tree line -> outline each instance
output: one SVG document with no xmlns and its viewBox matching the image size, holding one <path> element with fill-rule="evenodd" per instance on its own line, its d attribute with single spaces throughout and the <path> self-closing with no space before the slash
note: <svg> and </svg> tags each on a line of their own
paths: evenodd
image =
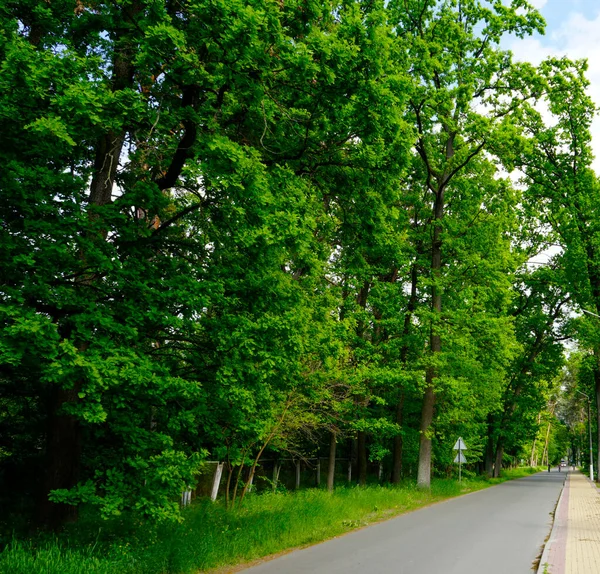
<svg viewBox="0 0 600 574">
<path fill-rule="evenodd" d="M 543 32 L 543 17 L 524 0 L 342 0 L 82 0 L 8 1 L 0 9 L 1 225 L 0 330 L 0 481 L 6 504 L 31 513 L 34 524 L 56 526 L 76 518 L 80 503 L 96 505 L 105 517 L 128 510 L 156 520 L 177 519 L 179 493 L 194 485 L 204 459 L 225 461 L 228 493 L 247 491 L 261 458 L 330 456 L 355 452 L 360 484 L 367 482 L 368 461 L 380 463 L 392 484 L 410 476 L 427 489 L 432 475 L 450 473 L 455 438 L 465 438 L 472 470 L 497 476 L 503 465 L 520 458 L 535 461 L 544 433 L 581 450 L 582 402 L 561 398 L 566 379 L 596 397 L 600 391 L 600 321 L 573 311 L 584 308 L 600 314 L 599 183 L 592 169 L 590 125 L 596 108 L 587 95 L 586 62 L 552 58 L 537 66 L 517 61 L 502 46 L 503 38 Z M 566 360 L 563 341 L 578 341 L 579 356 Z M 574 429 L 569 440 L 551 430 L 551 425 Z"/>
</svg>

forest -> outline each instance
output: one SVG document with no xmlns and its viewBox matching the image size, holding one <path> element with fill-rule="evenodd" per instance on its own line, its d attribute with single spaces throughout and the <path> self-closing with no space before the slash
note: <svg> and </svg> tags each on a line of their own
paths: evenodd
<svg viewBox="0 0 600 574">
<path fill-rule="evenodd" d="M 550 57 L 537 66 L 515 59 L 503 42 L 545 30 L 543 17 L 524 0 L 2 0 L 0 8 L 0 521 L 55 531 L 76 520 L 84 507 L 106 519 L 127 514 L 155 524 L 181 521 L 183 492 L 202 498 L 199 485 L 211 460 L 223 466 L 218 496 L 230 510 L 280 481 L 293 488 L 294 472 L 323 473 L 322 488 L 413 480 L 426 492 L 433 478 L 456 476 L 454 443 L 461 436 L 468 448 L 463 472 L 496 478 L 507 467 L 555 465 L 564 457 L 586 469 L 590 463 L 588 424 L 599 469 L 600 325 L 600 181 L 594 172 L 590 125 L 597 111 L 587 92 L 586 62 Z"/>
</svg>

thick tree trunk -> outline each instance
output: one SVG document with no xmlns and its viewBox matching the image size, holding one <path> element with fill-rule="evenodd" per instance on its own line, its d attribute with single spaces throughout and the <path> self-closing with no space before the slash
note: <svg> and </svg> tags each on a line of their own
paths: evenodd
<svg viewBox="0 0 600 574">
<path fill-rule="evenodd" d="M 419 461 L 417 483 L 420 488 L 429 488 L 431 477 L 431 457 L 432 449 L 430 432 L 434 414 L 435 397 L 434 382 L 438 375 L 435 367 L 429 367 L 426 374 L 426 387 L 421 415 Z M 441 221 L 444 215 L 444 187 L 448 178 L 444 177 L 437 190 L 434 211 L 434 226 L 432 243 L 431 267 L 433 280 L 432 293 L 432 309 L 436 318 L 441 315 L 442 307 L 442 288 L 436 283 L 441 279 L 442 259 L 442 232 Z M 438 326 L 432 323 L 430 338 L 430 350 L 433 358 L 441 352 L 441 339 L 437 332 Z M 450 150 L 447 157 L 454 155 Z M 449 146 L 451 146 L 451 140 L 449 140 Z"/>
<path fill-rule="evenodd" d="M 417 482 L 418 487 L 423 488 L 430 488 L 431 472 L 431 464 L 432 442 L 429 434 L 434 412 L 435 396 L 431 379 L 431 369 L 427 375 L 427 381 L 428 385 L 425 392 L 421 416 L 418 471 Z"/>
<path fill-rule="evenodd" d="M 403 336 L 407 338 L 410 333 L 412 316 L 416 308 L 417 302 L 418 271 L 416 262 L 412 264 L 411 273 L 411 294 L 408 302 L 407 309 L 404 319 L 403 332 Z M 394 437 L 393 449 L 392 484 L 398 484 L 401 480 L 403 472 L 402 464 L 403 448 L 403 435 L 399 434 Z M 396 422 L 399 427 L 402 427 L 405 396 L 404 389 L 400 389 L 400 394 L 396 409 Z M 409 346 L 406 338 L 400 354 L 401 364 L 406 365 L 408 357 Z M 415 214 L 415 228 L 417 224 L 417 217 Z"/>
<path fill-rule="evenodd" d="M 72 389 L 55 388 L 49 407 L 49 419 L 46 449 L 48 458 L 48 462 L 43 483 L 44 491 L 39 509 L 39 515 L 41 523 L 56 529 L 66 522 L 77 518 L 77 507 L 61 504 L 54 504 L 48 501 L 48 495 L 52 490 L 73 488 L 79 481 L 82 445 L 81 426 L 76 417 L 63 413 L 64 405 L 77 403 L 81 385 L 80 381 L 75 383 Z M 97 220 L 98 214 L 92 209 L 111 203 L 113 187 L 127 131 L 124 128 L 117 132 L 111 130 L 99 137 L 96 145 L 94 167 L 89 193 L 90 221 Z M 116 48 L 113 57 L 112 91 L 116 92 L 132 87 L 134 75 L 135 40 L 127 41 L 132 29 L 130 23 L 142 9 L 141 2 L 133 2 L 128 8 L 124 8 L 123 19 L 127 24 L 116 30 L 115 44 Z M 104 241 L 107 231 L 101 228 L 88 230 L 90 238 Z M 92 285 L 96 279 L 93 271 L 84 275 L 80 279 L 81 285 Z M 84 353 L 90 343 L 81 340 L 78 344 L 78 351 Z M 87 267 L 87 252 L 81 252 L 83 267 Z"/>
<path fill-rule="evenodd" d="M 47 499 L 52 490 L 73 488 L 79 482 L 80 461 L 82 445 L 81 426 L 75 417 L 62 412 L 66 404 L 74 404 L 78 402 L 78 394 L 81 388 L 81 381 L 77 381 L 72 389 L 55 388 L 49 406 L 47 442 L 46 446 L 48 462 L 46 468 L 46 475 L 43 481 L 43 493 L 39 508 L 39 517 L 40 523 L 53 529 L 57 529 L 63 524 L 77 519 L 78 512 L 77 507 L 63 504 L 54 504 Z M 124 133 L 120 137 L 110 133 L 99 140 L 96 152 L 95 170 L 90 187 L 89 202 L 91 206 L 100 206 L 110 203 L 113 184 L 124 140 Z M 96 279 L 93 273 L 82 276 L 80 280 L 81 285 L 93 285 Z M 79 352 L 83 353 L 89 345 L 86 341 L 78 345 Z M 82 251 L 81 257 L 85 267 L 87 254 Z M 104 241 L 106 232 L 101 230 L 99 240 Z M 95 219 L 97 215 L 91 211 L 90 218 Z M 91 238 L 98 237 L 97 233 L 91 232 Z"/>
<path fill-rule="evenodd" d="M 502 438 L 499 438 L 496 450 L 495 462 L 494 467 L 494 472 L 493 474 L 494 478 L 498 478 L 500 475 L 504 453 L 504 442 Z"/>
<path fill-rule="evenodd" d="M 347 473 L 347 480 L 350 485 L 352 481 L 352 462 L 353 458 L 352 457 L 354 449 L 354 441 L 350 436 L 347 441 L 348 462 Z"/>
<path fill-rule="evenodd" d="M 327 488 L 329 492 L 332 492 L 334 487 L 336 457 L 337 438 L 336 432 L 332 431 L 330 435 L 330 445 L 328 463 Z"/>
<path fill-rule="evenodd" d="M 363 431 L 358 431 L 357 436 L 357 448 L 358 470 L 358 481 L 360 486 L 365 486 L 367 479 L 367 460 L 366 437 L 366 433 Z"/>
<path fill-rule="evenodd" d="M 484 472 L 487 477 L 492 477 L 494 470 L 494 444 L 492 432 L 492 426 L 491 421 L 488 425 L 488 436 L 486 444 L 484 466 Z"/>
<path fill-rule="evenodd" d="M 90 186 L 89 205 L 101 206 L 110 203 L 112 199 L 113 186 L 126 134 L 122 132 L 117 134 L 111 131 L 104 136 L 98 141 L 94 170 L 94 175 Z"/>
<path fill-rule="evenodd" d="M 79 421 L 73 416 L 61 412 L 64 406 L 76 402 L 78 389 L 77 385 L 72 389 L 54 388 L 51 401 L 46 442 L 46 465 L 42 496 L 38 506 L 38 516 L 40 523 L 52 529 L 57 529 L 65 523 L 75 521 L 78 516 L 78 506 L 50 502 L 48 497 L 52 490 L 73 488 L 79 482 L 82 441 Z"/>
</svg>

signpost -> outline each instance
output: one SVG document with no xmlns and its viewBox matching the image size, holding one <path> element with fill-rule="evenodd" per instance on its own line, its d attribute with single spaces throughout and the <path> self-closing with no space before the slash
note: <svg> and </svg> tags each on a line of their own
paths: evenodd
<svg viewBox="0 0 600 574">
<path fill-rule="evenodd" d="M 467 450 L 467 448 L 462 438 L 460 436 L 454 445 L 453 450 L 457 450 L 458 452 L 455 458 L 454 457 L 454 462 L 457 462 L 459 465 L 459 482 L 461 482 L 461 467 L 462 463 L 466 463 L 467 461 L 462 451 Z"/>
</svg>

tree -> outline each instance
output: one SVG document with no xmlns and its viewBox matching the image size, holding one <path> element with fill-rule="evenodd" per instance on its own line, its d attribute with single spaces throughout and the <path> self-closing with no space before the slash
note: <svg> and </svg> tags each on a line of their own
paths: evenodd
<svg viewBox="0 0 600 574">
<path fill-rule="evenodd" d="M 507 369 L 507 380 L 503 390 L 501 409 L 489 417 L 490 437 L 487 468 L 488 473 L 492 473 L 491 464 L 494 460 L 493 476 L 499 476 L 505 451 L 508 447 L 515 453 L 522 442 L 530 442 L 536 434 L 540 423 L 537 418 L 550 399 L 549 393 L 557 394 L 554 389 L 556 378 L 562 366 L 564 350 L 561 343 L 564 338 L 565 318 L 570 298 L 564 289 L 564 280 L 560 267 L 560 257 L 555 262 L 530 271 L 526 267 L 515 278 L 515 295 L 512 312 L 514 318 L 515 332 L 520 349 Z M 554 414 L 556 398 L 548 410 L 552 419 Z"/>
<path fill-rule="evenodd" d="M 328 291 L 325 270 L 330 258 L 327 174 L 348 164 L 372 174 L 386 153 L 399 152 L 394 165 L 400 165 L 406 146 L 395 87 L 399 77 L 391 65 L 391 40 L 381 5 L 290 2 L 232 2 L 127 0 L 119 3 L 91 2 L 74 7 L 68 2 L 39 3 L 30 9 L 10 2 L 2 12 L 0 108 L 7 119 L 0 149 L 3 235 L 2 382 L 11 402 L 23 400 L 13 382 L 21 376 L 39 424 L 32 431 L 31 442 L 41 444 L 47 460 L 40 520 L 56 527 L 70 517 L 79 501 L 95 502 L 106 515 L 130 508 L 157 519 L 177 518 L 176 495 L 193 482 L 202 456 L 228 444 L 239 449 L 264 441 L 280 415 L 282 404 L 298 389 L 309 397 L 316 377 L 306 376 L 307 365 L 321 362 L 327 372 L 341 347 L 332 335 L 335 292 Z"/>
<path fill-rule="evenodd" d="M 429 353 L 420 429 L 419 486 L 428 487 L 431 473 L 431 426 L 433 421 L 437 382 L 439 377 L 438 358 L 442 350 L 442 340 L 439 329 L 445 285 L 444 247 L 447 235 L 445 223 L 449 198 L 454 182 L 480 154 L 499 152 L 503 139 L 510 136 L 512 122 L 522 103 L 535 94 L 537 82 L 530 66 L 512 63 L 510 54 L 498 48 L 502 36 L 509 32 L 521 36 L 543 28 L 541 17 L 526 2 L 514 1 L 508 7 L 497 1 L 489 7 L 476 0 L 456 2 L 393 2 L 391 6 L 398 37 L 405 44 L 411 62 L 413 83 L 411 91 L 408 117 L 418 133 L 415 149 L 421 164 L 418 172 L 430 212 L 427 220 L 431 230 L 429 247 L 430 269 L 428 276 L 431 309 Z"/>
<path fill-rule="evenodd" d="M 596 108 L 586 93 L 588 83 L 585 77 L 586 62 L 571 62 L 567 58 L 549 60 L 542 65 L 548 79 L 547 102 L 555 122 L 547 126 L 540 113 L 531 109 L 527 116 L 527 128 L 530 139 L 519 158 L 518 163 L 525 175 L 529 200 L 537 204 L 541 220 L 553 229 L 560 246 L 564 251 L 563 260 L 567 280 L 566 289 L 579 308 L 593 307 L 597 314 L 600 310 L 600 256 L 597 249 L 599 233 L 597 210 L 600 189 L 597 179 L 590 166 L 592 160 L 590 126 Z M 593 327 L 584 326 L 579 338 L 591 346 L 597 361 L 600 355 L 597 332 L 598 323 Z M 597 400 L 600 396 L 600 365 L 595 371 L 595 389 Z"/>
</svg>

